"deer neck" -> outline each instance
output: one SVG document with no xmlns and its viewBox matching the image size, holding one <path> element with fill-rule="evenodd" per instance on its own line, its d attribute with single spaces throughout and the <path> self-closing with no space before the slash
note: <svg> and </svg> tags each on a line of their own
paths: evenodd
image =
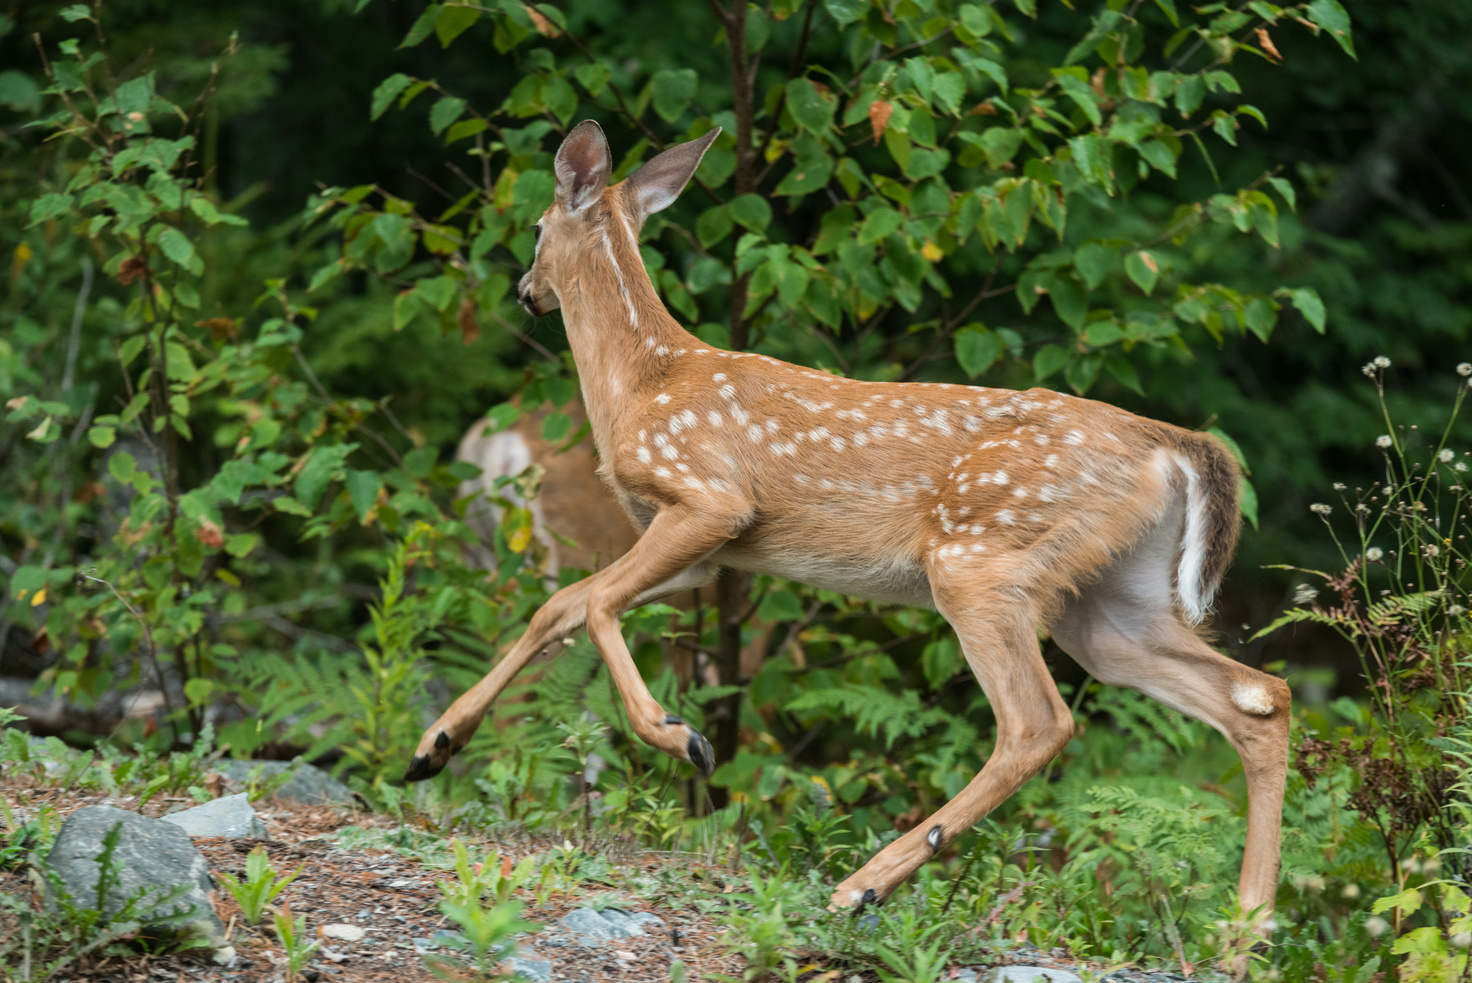
<svg viewBox="0 0 1472 983">
<path fill-rule="evenodd" d="M 703 344 L 683 329 L 665 309 L 643 264 L 631 224 L 619 212 L 610 212 L 590 234 L 581 262 L 560 291 L 564 323 L 597 444 L 607 449 L 619 416 L 663 391 L 673 357 Z"/>
</svg>

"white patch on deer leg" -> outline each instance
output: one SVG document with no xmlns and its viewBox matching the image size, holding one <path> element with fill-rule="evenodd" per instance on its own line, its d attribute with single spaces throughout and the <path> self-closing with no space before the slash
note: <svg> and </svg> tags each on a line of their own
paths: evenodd
<svg viewBox="0 0 1472 983">
<path fill-rule="evenodd" d="M 1231 692 L 1231 700 L 1236 707 L 1244 713 L 1256 716 L 1271 716 L 1276 708 L 1271 697 L 1265 688 L 1257 684 L 1235 683 Z"/>
</svg>

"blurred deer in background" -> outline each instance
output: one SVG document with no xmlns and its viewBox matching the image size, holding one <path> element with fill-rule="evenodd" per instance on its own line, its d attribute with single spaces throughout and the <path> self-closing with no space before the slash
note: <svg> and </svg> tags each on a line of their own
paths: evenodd
<svg viewBox="0 0 1472 983">
<path fill-rule="evenodd" d="M 468 550 L 472 566 L 493 571 L 497 562 L 492 543 L 504 510 L 492 500 L 499 497 L 529 509 L 534 519 L 533 535 L 545 552 L 544 576 L 549 589 L 555 589 L 561 569 L 598 570 L 629 551 L 639 536 L 608 487 L 597 475 L 598 461 L 590 440 L 582 440 L 565 449 L 542 438 L 542 424 L 550 410 L 540 410 L 523 414 L 509 427 L 492 431 L 490 421 L 483 418 L 471 426 L 461 440 L 455 458 L 479 466 L 481 474 L 460 484 L 456 497 L 471 498 L 464 517 L 479 541 Z M 718 685 L 717 668 L 708 655 L 687 645 L 670 645 L 666 652 L 681 681 Z M 753 622 L 751 636 L 739 653 L 739 679 L 748 682 L 759 670 L 766 654 L 771 626 Z M 528 504 L 512 484 L 496 489 L 496 478 L 518 476 L 535 463 L 543 468 L 540 490 Z M 714 592 L 693 588 L 660 599 L 685 612 L 714 603 Z M 587 422 L 587 412 L 580 399 L 559 408 L 571 417 L 573 434 Z"/>
<path fill-rule="evenodd" d="M 1040 771 L 1070 740 L 1074 722 L 1045 667 L 1036 632 L 1041 625 L 1098 681 L 1137 689 L 1223 732 L 1242 758 L 1249 798 L 1246 848 L 1239 886 L 1241 907 L 1265 928 L 1277 885 L 1291 694 L 1284 682 L 1215 653 L 1198 634 L 1235 547 L 1239 528 L 1237 464 L 1219 440 L 1043 388 L 1022 392 L 936 384 L 873 383 L 841 378 L 760 355 L 717 350 L 687 332 L 666 312 L 642 265 L 636 237 L 646 217 L 674 202 L 717 133 L 665 150 L 619 184 L 608 186 L 613 161 L 601 128 L 588 120 L 572 130 L 556 154 L 556 198 L 539 221 L 536 257 L 517 292 L 533 317 L 561 308 L 604 474 L 642 535 L 626 555 L 549 599 L 507 656 L 425 733 L 405 778 L 429 778 L 470 738 L 491 701 L 534 654 L 583 625 L 610 669 L 639 738 L 708 772 L 713 761 L 705 738 L 656 703 L 635 669 L 619 629 L 619 614 L 633 605 L 707 582 L 719 565 L 764 572 L 879 601 L 934 607 L 950 622 L 996 717 L 997 741 L 990 759 L 962 792 L 836 887 L 835 907 L 882 901 L 909 875 Z"/>
</svg>

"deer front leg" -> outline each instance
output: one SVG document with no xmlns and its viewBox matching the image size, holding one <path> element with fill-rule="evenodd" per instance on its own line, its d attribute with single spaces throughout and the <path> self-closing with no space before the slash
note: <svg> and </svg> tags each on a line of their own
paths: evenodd
<svg viewBox="0 0 1472 983">
<path fill-rule="evenodd" d="M 479 682 L 455 701 L 423 735 L 404 777 L 405 782 L 421 781 L 432 777 L 444 768 L 450 758 L 470 741 L 494 700 L 535 655 L 546 650 L 555 655 L 563 646 L 567 638 L 581 629 L 585 621 L 589 594 L 597 580 L 617 574 L 625 559 L 620 558 L 603 570 L 558 591 L 534 615 L 526 631 L 502 660 Z M 716 571 L 713 565 L 697 564 L 666 581 L 642 592 L 632 600 L 631 607 L 709 583 Z"/>
<path fill-rule="evenodd" d="M 590 590 L 587 606 L 587 632 L 607 665 L 637 737 L 678 760 L 687 761 L 709 776 L 715 768 L 714 752 L 708 740 L 679 717 L 666 712 L 650 694 L 631 657 L 621 633 L 618 616 L 641 595 L 685 570 L 699 570 L 707 582 L 715 567 L 704 559 L 727 542 L 740 523 L 727 512 L 700 511 L 687 508 L 668 508 L 660 512 L 633 548 L 622 559 L 617 572 L 601 578 Z"/>
</svg>

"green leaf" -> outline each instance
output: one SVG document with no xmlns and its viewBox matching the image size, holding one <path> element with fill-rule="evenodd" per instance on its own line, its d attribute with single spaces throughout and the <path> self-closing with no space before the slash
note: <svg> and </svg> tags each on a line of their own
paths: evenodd
<svg viewBox="0 0 1472 983">
<path fill-rule="evenodd" d="M 1263 342 L 1267 343 L 1276 322 L 1276 312 L 1273 304 L 1267 297 L 1255 297 L 1246 304 L 1244 311 L 1244 322 L 1247 328 Z"/>
<path fill-rule="evenodd" d="M 1096 242 L 1089 242 L 1079 247 L 1074 254 L 1074 264 L 1088 289 L 1095 289 L 1101 284 L 1118 261 L 1119 250 Z"/>
<path fill-rule="evenodd" d="M 475 23 L 479 19 L 481 12 L 477 7 L 445 5 L 436 19 L 434 30 L 441 43 L 443 48 L 447 48 L 453 40 Z"/>
<path fill-rule="evenodd" d="M 0 72 L 0 104 L 20 113 L 31 114 L 40 108 L 41 102 L 39 85 L 26 73 L 13 69 Z"/>
<path fill-rule="evenodd" d="M 703 248 L 707 249 L 726 238 L 733 230 L 733 217 L 729 205 L 721 205 L 706 210 L 696 219 L 696 235 Z"/>
<path fill-rule="evenodd" d="M 195 677 L 186 681 L 183 688 L 184 694 L 192 705 L 199 706 L 208 702 L 212 695 L 216 685 L 213 680 L 199 677 Z"/>
<path fill-rule="evenodd" d="M 1035 375 L 1038 382 L 1042 382 L 1063 368 L 1070 358 L 1068 350 L 1056 345 L 1044 345 L 1037 353 L 1033 361 Z"/>
<path fill-rule="evenodd" d="M 167 257 L 174 262 L 182 266 L 187 266 L 195 255 L 194 246 L 187 236 L 180 230 L 170 226 L 159 235 L 159 246 Z"/>
<path fill-rule="evenodd" d="M 121 483 L 126 484 L 131 482 L 136 472 L 136 460 L 130 452 L 121 451 L 108 456 L 108 469 L 111 476 Z"/>
<path fill-rule="evenodd" d="M 548 443 L 558 443 L 564 440 L 572 430 L 573 419 L 570 415 L 560 412 L 549 413 L 544 419 L 541 428 L 541 438 Z"/>
<path fill-rule="evenodd" d="M 449 128 L 444 141 L 447 146 L 460 140 L 477 134 L 486 130 L 489 124 L 483 119 L 472 118 L 459 121 Z"/>
<path fill-rule="evenodd" d="M 550 76 L 545 82 L 542 93 L 542 99 L 546 106 L 559 120 L 563 125 L 567 125 L 577 110 L 578 97 L 572 85 L 563 76 Z"/>
<path fill-rule="evenodd" d="M 136 335 L 125 340 L 120 347 L 119 355 L 121 367 L 126 369 L 143 349 L 147 340 L 144 335 Z"/>
<path fill-rule="evenodd" d="M 729 204 L 731 215 L 739 224 L 753 232 L 762 233 L 771 222 L 772 215 L 770 206 L 763 196 L 751 193 L 736 197 Z"/>
<path fill-rule="evenodd" d="M 799 126 L 818 137 L 824 135 L 831 127 L 837 101 L 824 96 L 810 78 L 800 77 L 788 82 L 786 88 L 788 109 Z"/>
<path fill-rule="evenodd" d="M 1145 294 L 1149 295 L 1157 283 L 1159 271 L 1158 262 L 1148 250 L 1139 250 L 1128 255 L 1125 260 L 1125 267 L 1127 275 Z"/>
<path fill-rule="evenodd" d="M 33 202 L 29 211 L 30 226 L 65 214 L 72 208 L 73 200 L 71 195 L 59 193 L 50 193 L 41 196 Z"/>
<path fill-rule="evenodd" d="M 867 245 L 879 242 L 896 232 L 903 223 L 903 216 L 897 211 L 886 206 L 877 209 L 866 218 L 860 227 L 857 239 L 860 245 Z"/>
<path fill-rule="evenodd" d="M 105 449 L 114 443 L 116 434 L 115 428 L 111 426 L 94 426 L 88 429 L 87 435 L 89 442 L 97 448 Z"/>
<path fill-rule="evenodd" d="M 277 511 L 297 516 L 308 517 L 312 515 L 311 511 L 293 497 L 285 495 L 281 495 L 271 500 L 271 506 Z"/>
<path fill-rule="evenodd" d="M 434 30 L 442 9 L 439 4 L 430 4 L 419 16 L 399 46 L 401 48 L 416 46 L 428 37 Z"/>
<path fill-rule="evenodd" d="M 69 22 L 76 22 L 82 20 L 92 20 L 90 8 L 85 4 L 72 4 L 62 9 L 59 13 L 62 18 Z"/>
<path fill-rule="evenodd" d="M 1071 359 L 1065 370 L 1065 379 L 1068 385 L 1079 395 L 1084 395 L 1090 389 L 1097 378 L 1102 359 L 1099 354 L 1093 354 L 1086 356 L 1076 356 Z"/>
<path fill-rule="evenodd" d="M 1336 0 L 1313 0 L 1308 7 L 1308 16 L 1310 20 L 1329 32 L 1334 39 L 1351 58 L 1357 58 L 1352 39 L 1350 18 L 1342 5 Z"/>
<path fill-rule="evenodd" d="M 1114 378 L 1127 388 L 1141 396 L 1145 395 L 1135 368 L 1123 355 L 1116 351 L 1109 353 L 1105 359 L 1104 366 Z"/>
<path fill-rule="evenodd" d="M 1257 494 L 1254 487 L 1245 475 L 1239 477 L 1239 509 L 1243 517 L 1257 530 L 1259 522 L 1259 503 Z"/>
<path fill-rule="evenodd" d="M 1269 177 L 1268 182 L 1271 186 L 1284 200 L 1292 210 L 1296 212 L 1296 191 L 1291 182 L 1286 179 L 1278 177 Z"/>
<path fill-rule="evenodd" d="M 294 483 L 294 497 L 308 508 L 315 508 L 320 496 L 342 465 L 348 454 L 356 448 L 357 444 L 338 444 L 325 446 L 319 445 L 311 451 L 307 461 L 298 473 Z"/>
<path fill-rule="evenodd" d="M 1326 324 L 1326 313 L 1325 306 L 1314 288 L 1310 287 L 1304 287 L 1290 290 L 1290 298 L 1294 306 L 1305 318 L 1318 333 L 1324 334 Z"/>
<path fill-rule="evenodd" d="M 382 478 L 378 472 L 349 469 L 344 474 L 344 482 L 351 501 L 357 513 L 360 523 L 364 521 L 376 502 L 379 491 L 382 486 Z"/>
<path fill-rule="evenodd" d="M 411 76 L 401 73 L 396 73 L 387 78 L 376 87 L 372 96 L 370 112 L 370 120 L 377 120 L 386 110 L 391 103 L 414 81 Z"/>
<path fill-rule="evenodd" d="M 651 80 L 652 104 L 657 114 L 667 122 L 674 123 L 682 116 L 695 94 L 698 80 L 697 73 L 691 69 L 662 69 L 654 74 Z"/>
<path fill-rule="evenodd" d="M 1075 330 L 1081 329 L 1087 314 L 1087 290 L 1073 279 L 1059 276 L 1048 292 L 1055 310 L 1063 321 Z"/>
<path fill-rule="evenodd" d="M 436 135 L 440 133 L 461 116 L 466 105 L 465 100 L 455 97 L 445 96 L 436 101 L 430 112 L 429 119 L 432 131 Z"/>
<path fill-rule="evenodd" d="M 992 366 L 1001 356 L 1004 346 L 1000 335 L 989 330 L 981 323 L 973 323 L 965 326 L 957 331 L 954 340 L 955 353 L 959 365 L 972 378 L 976 378 Z"/>
<path fill-rule="evenodd" d="M 824 7 L 840 29 L 863 18 L 867 12 L 870 5 L 868 0 L 823 0 Z"/>
<path fill-rule="evenodd" d="M 1197 74 L 1180 78 L 1175 95 L 1175 105 L 1182 117 L 1189 117 L 1200 105 L 1206 91 L 1205 80 Z"/>
<path fill-rule="evenodd" d="M 594 62 L 585 65 L 581 65 L 573 69 L 574 76 L 577 80 L 588 92 L 594 98 L 598 97 L 608 83 L 610 76 L 610 69 L 602 62 Z"/>
</svg>

